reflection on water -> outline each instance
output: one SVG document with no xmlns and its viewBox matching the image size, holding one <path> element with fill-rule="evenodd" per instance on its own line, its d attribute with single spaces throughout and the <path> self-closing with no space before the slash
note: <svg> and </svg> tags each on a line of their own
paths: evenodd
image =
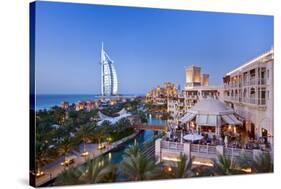
<svg viewBox="0 0 281 189">
<path fill-rule="evenodd" d="M 120 148 L 116 150 L 114 150 L 108 154 L 108 156 L 109 160 L 113 163 L 120 163 L 122 160 L 122 156 L 125 150 L 129 145 L 133 145 L 135 143 L 143 144 L 146 140 L 147 141 L 153 137 L 154 132 L 150 130 L 146 130 L 144 131 L 138 135 L 135 139 L 128 142 Z"/>
<path fill-rule="evenodd" d="M 162 120 L 151 116 L 151 114 L 149 114 L 148 118 L 147 121 L 148 119 L 148 124 L 155 125 L 165 125 L 166 124 L 166 120 Z"/>
<path fill-rule="evenodd" d="M 122 156 L 126 148 L 130 145 L 137 143 L 142 144 L 146 141 L 147 141 L 153 137 L 154 133 L 154 131 L 150 130 L 144 130 L 143 132 L 138 135 L 135 139 L 130 141 L 125 144 L 120 148 L 109 153 L 108 156 L 109 160 L 113 163 L 120 163 L 122 160 Z M 166 121 L 165 121 L 149 116 L 148 120 L 148 124 L 158 125 L 162 125 L 166 124 Z"/>
</svg>

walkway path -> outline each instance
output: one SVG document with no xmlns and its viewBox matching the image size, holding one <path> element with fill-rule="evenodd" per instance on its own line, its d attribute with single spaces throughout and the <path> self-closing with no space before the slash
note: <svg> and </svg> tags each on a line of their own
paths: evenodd
<svg viewBox="0 0 281 189">
<path fill-rule="evenodd" d="M 38 178 L 36 178 L 36 187 L 40 186 L 46 183 L 55 178 L 66 169 L 62 166 L 60 164 L 63 160 L 62 156 L 59 159 L 54 162 L 47 165 L 44 170 L 45 173 L 46 174 Z M 102 150 L 97 149 L 97 144 L 88 144 L 87 143 L 86 148 L 90 155 L 90 160 L 94 157 L 96 157 L 106 153 L 117 147 L 121 144 L 127 141 L 136 137 L 138 133 L 135 133 L 131 135 L 106 146 L 106 148 Z M 81 157 L 79 152 L 73 150 L 71 153 L 76 156 L 75 161 L 71 166 L 74 167 L 81 165 L 86 162 L 87 158 L 88 157 Z M 82 153 L 83 150 L 83 144 L 79 144 L 79 148 Z"/>
</svg>

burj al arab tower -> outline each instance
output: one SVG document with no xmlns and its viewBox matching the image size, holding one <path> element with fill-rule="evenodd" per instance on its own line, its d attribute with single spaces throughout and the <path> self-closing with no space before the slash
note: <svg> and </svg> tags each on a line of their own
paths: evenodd
<svg viewBox="0 0 281 189">
<path fill-rule="evenodd" d="M 103 47 L 103 42 L 102 44 L 101 55 L 101 59 L 100 64 L 101 62 L 101 95 L 104 96 L 108 96 L 117 95 L 118 89 L 118 83 L 116 71 L 114 67 L 113 62 L 105 51 Z"/>
</svg>

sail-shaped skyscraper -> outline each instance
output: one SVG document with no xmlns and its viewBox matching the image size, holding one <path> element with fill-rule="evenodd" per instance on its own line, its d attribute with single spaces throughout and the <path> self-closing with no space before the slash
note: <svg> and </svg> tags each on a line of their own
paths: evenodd
<svg viewBox="0 0 281 189">
<path fill-rule="evenodd" d="M 105 51 L 103 47 L 103 43 L 102 42 L 101 57 L 101 95 L 104 96 L 108 96 L 117 95 L 118 89 L 118 83 L 117 76 L 115 68 L 113 64 L 113 60 L 110 59 L 108 55 Z"/>
</svg>

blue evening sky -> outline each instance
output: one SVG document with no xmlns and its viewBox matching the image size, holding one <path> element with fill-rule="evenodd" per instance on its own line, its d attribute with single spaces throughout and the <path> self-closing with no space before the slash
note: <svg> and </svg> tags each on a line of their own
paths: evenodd
<svg viewBox="0 0 281 189">
<path fill-rule="evenodd" d="M 223 75 L 237 66 L 273 47 L 273 16 L 237 14 L 187 11 L 108 6 L 66 3 L 42 2 L 37 2 L 36 9 L 36 52 L 35 56 L 36 66 L 36 94 L 100 94 L 100 67 L 99 62 L 100 58 L 101 42 L 104 42 L 105 49 L 114 62 L 119 82 L 119 94 L 143 94 L 153 87 L 166 81 L 172 81 L 183 88 L 185 80 L 185 67 L 194 64 L 202 67 L 202 72 L 211 74 L 209 84 L 216 85 L 221 84 Z"/>
</svg>

